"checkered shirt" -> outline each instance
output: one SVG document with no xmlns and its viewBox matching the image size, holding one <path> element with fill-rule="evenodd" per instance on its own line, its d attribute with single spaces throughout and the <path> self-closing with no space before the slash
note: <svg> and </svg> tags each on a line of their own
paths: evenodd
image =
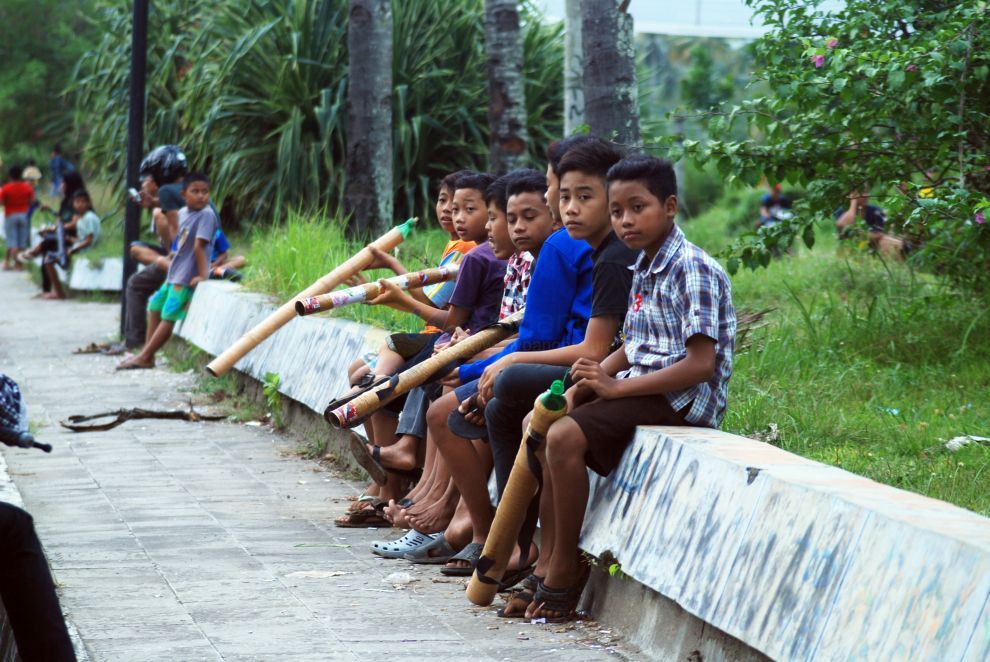
<svg viewBox="0 0 990 662">
<path fill-rule="evenodd" d="M 533 256 L 528 252 L 514 253 L 508 260 L 504 282 L 505 286 L 498 319 L 502 319 L 522 309 L 525 305 L 526 295 L 530 284 L 534 262 Z"/>
<path fill-rule="evenodd" d="M 720 425 L 726 408 L 729 378 L 731 374 L 736 322 L 729 279 L 720 265 L 704 251 L 686 240 L 681 230 L 676 225 L 651 261 L 644 251 L 630 268 L 634 273 L 627 314 L 624 322 L 625 352 L 631 367 L 617 376 L 635 377 L 658 371 L 686 358 L 686 341 L 697 333 L 716 340 L 716 369 L 711 379 L 684 390 L 669 392 L 665 395 L 675 412 L 693 403 L 685 418 L 691 424 L 716 428 Z"/>
</svg>

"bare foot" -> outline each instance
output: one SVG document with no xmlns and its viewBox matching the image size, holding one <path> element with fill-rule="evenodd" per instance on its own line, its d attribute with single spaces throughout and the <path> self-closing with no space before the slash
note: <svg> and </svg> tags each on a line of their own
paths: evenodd
<svg viewBox="0 0 990 662">
<path fill-rule="evenodd" d="M 116 370 L 120 371 L 123 370 L 150 369 L 154 368 L 155 364 L 153 360 L 147 362 L 139 360 L 139 357 L 134 357 L 123 361 L 116 366 Z"/>
<path fill-rule="evenodd" d="M 393 523 L 393 525 L 399 528 L 413 528 L 411 524 L 409 523 L 406 515 L 407 509 L 400 507 L 393 499 L 385 508 L 383 512 L 384 517 Z"/>
<path fill-rule="evenodd" d="M 453 517 L 459 495 L 455 487 L 448 490 L 447 494 L 440 500 L 423 509 L 421 513 L 413 514 L 410 509 L 406 517 L 416 530 L 427 534 L 440 532 L 445 530 Z"/>
<path fill-rule="evenodd" d="M 394 444 L 387 446 L 382 446 L 380 450 L 380 457 L 379 462 L 385 468 L 400 471 L 410 471 L 416 468 L 416 449 L 415 442 L 409 443 L 401 439 Z M 371 444 L 366 444 L 370 453 L 373 450 Z"/>
<path fill-rule="evenodd" d="M 66 297 L 55 292 L 47 292 L 42 294 L 41 298 L 45 300 L 60 300 Z"/>
</svg>

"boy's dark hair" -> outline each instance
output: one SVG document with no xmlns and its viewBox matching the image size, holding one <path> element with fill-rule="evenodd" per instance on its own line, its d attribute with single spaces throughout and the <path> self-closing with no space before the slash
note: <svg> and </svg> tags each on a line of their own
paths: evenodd
<svg viewBox="0 0 990 662">
<path fill-rule="evenodd" d="M 87 190 L 83 188 L 84 189 L 79 189 L 74 192 L 71 197 L 73 201 L 78 198 L 85 198 L 91 202 L 92 202 L 92 198 Z"/>
<path fill-rule="evenodd" d="M 9 168 L 8 172 L 10 179 L 15 180 L 21 180 L 23 173 L 23 169 L 20 165 L 16 165 Z"/>
<path fill-rule="evenodd" d="M 446 189 L 452 193 L 455 189 L 457 180 L 461 177 L 474 174 L 479 174 L 475 171 L 470 169 L 462 169 L 447 175 L 442 179 L 440 189 Z"/>
<path fill-rule="evenodd" d="M 590 134 L 578 134 L 563 139 L 551 142 L 547 149 L 547 158 L 553 172 L 559 176 L 558 168 L 561 160 L 569 150 L 579 145 L 587 143 L 591 141 L 598 140 L 597 136 Z"/>
<path fill-rule="evenodd" d="M 497 208 L 504 214 L 506 210 L 507 197 L 507 189 L 509 184 L 519 171 L 512 171 L 498 178 L 488 187 L 484 193 L 485 204 L 489 205 L 494 202 Z"/>
<path fill-rule="evenodd" d="M 577 171 L 588 175 L 600 177 L 604 181 L 610 168 L 622 159 L 622 155 L 614 144 L 599 138 L 595 138 L 575 146 L 568 150 L 559 163 L 556 173 L 561 180 L 569 172 Z"/>
<path fill-rule="evenodd" d="M 479 191 L 483 196 L 491 184 L 495 181 L 495 177 L 488 173 L 473 173 L 458 177 L 452 190 L 455 191 L 461 189 L 471 189 Z"/>
<path fill-rule="evenodd" d="M 520 173 L 510 182 L 506 192 L 506 200 L 514 195 L 533 192 L 542 195 L 546 193 L 547 187 L 546 174 L 532 169 L 516 171 Z"/>
<path fill-rule="evenodd" d="M 56 154 L 61 154 L 62 152 L 62 148 L 60 144 L 61 143 L 56 143 L 54 146 L 52 151 Z"/>
<path fill-rule="evenodd" d="M 203 172 L 192 172 L 185 176 L 182 181 L 182 190 L 184 191 L 192 184 L 196 182 L 202 182 L 209 185 L 209 179 Z"/>
<path fill-rule="evenodd" d="M 641 183 L 661 202 L 665 201 L 668 197 L 677 193 L 677 184 L 675 172 L 671 162 L 654 157 L 643 155 L 635 155 L 623 159 L 610 168 L 607 174 L 607 181 L 609 185 L 616 181 L 636 181 Z"/>
</svg>

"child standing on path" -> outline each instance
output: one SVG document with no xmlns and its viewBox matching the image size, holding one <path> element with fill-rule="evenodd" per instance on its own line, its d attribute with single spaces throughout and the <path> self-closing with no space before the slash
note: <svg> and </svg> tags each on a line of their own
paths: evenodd
<svg viewBox="0 0 990 662">
<path fill-rule="evenodd" d="M 30 235 L 30 226 L 28 218 L 28 212 L 35 199 L 35 194 L 33 186 L 22 179 L 22 168 L 18 166 L 12 166 L 9 171 L 10 181 L 0 189 L 0 202 L 3 206 L 5 211 L 4 225 L 5 239 L 7 246 L 3 268 L 6 271 L 23 268 L 17 260 L 18 254 L 29 247 Z"/>
<path fill-rule="evenodd" d="M 718 428 L 725 413 L 736 326 L 729 279 L 720 265 L 705 252 L 688 241 L 673 221 L 677 211 L 676 180 L 671 164 L 652 157 L 638 156 L 622 160 L 608 171 L 609 208 L 614 230 L 628 247 L 642 251 L 633 266 L 633 282 L 624 326 L 625 343 L 601 363 L 581 358 L 572 367 L 573 386 L 566 392 L 570 413 L 553 424 L 548 431 L 544 479 L 553 493 L 552 513 L 542 521 L 552 523 L 552 531 L 544 529 L 543 536 L 554 536 L 546 577 L 540 582 L 526 618 L 568 619 L 574 613 L 588 575 L 588 567 L 581 561 L 578 545 L 589 490 L 586 466 L 605 477 L 618 465 L 638 425 L 692 425 Z"/>
<path fill-rule="evenodd" d="M 171 336 L 175 322 L 184 319 L 194 289 L 199 282 L 208 279 L 211 256 L 219 221 L 209 202 L 210 192 L 208 178 L 201 173 L 191 173 L 184 178 L 182 192 L 187 205 L 180 210 L 176 252 L 169 267 L 166 281 L 148 303 L 148 317 L 147 340 L 140 354 L 126 359 L 116 366 L 118 370 L 153 368 L 155 354 Z"/>
</svg>

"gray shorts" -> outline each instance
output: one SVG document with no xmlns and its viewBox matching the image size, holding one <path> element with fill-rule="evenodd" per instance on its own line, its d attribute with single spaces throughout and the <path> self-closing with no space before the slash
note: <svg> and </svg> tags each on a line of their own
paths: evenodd
<svg viewBox="0 0 990 662">
<path fill-rule="evenodd" d="M 28 248 L 30 239 L 30 224 L 26 213 L 6 215 L 4 223 L 5 240 L 8 248 L 23 249 Z"/>
</svg>

